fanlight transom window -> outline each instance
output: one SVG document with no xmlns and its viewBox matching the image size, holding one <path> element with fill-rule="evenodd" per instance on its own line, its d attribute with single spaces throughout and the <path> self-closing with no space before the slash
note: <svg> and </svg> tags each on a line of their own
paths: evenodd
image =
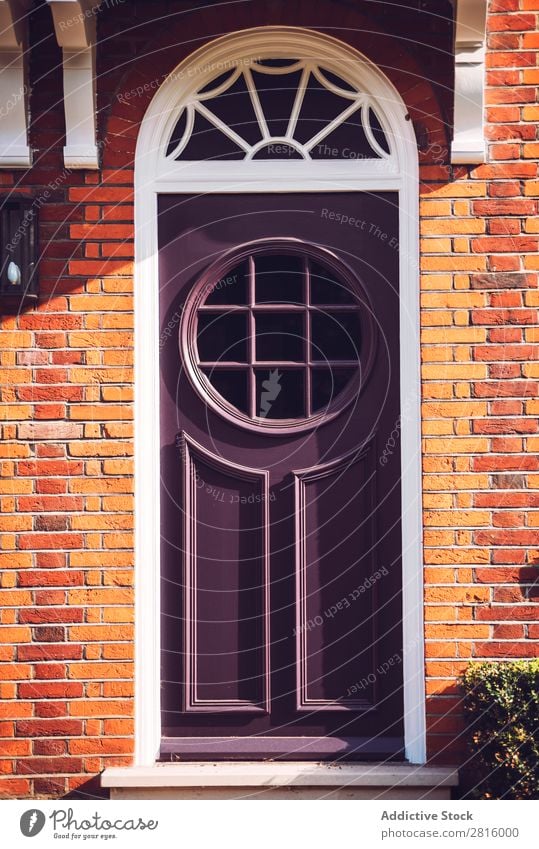
<svg viewBox="0 0 539 849">
<path fill-rule="evenodd" d="M 172 130 L 166 150 L 168 161 L 311 160 L 388 160 L 392 155 L 389 134 L 384 126 L 384 118 L 379 112 L 372 97 L 333 71 L 312 59 L 259 59 L 237 60 L 207 82 L 203 82 L 184 105 Z"/>
</svg>

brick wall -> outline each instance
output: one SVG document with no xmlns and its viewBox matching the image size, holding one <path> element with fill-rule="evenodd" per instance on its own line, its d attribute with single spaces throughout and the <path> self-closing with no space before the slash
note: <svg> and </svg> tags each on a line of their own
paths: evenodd
<svg viewBox="0 0 539 849">
<path fill-rule="evenodd" d="M 486 87 L 488 163 L 474 168 L 455 168 L 449 180 L 444 166 L 422 168 L 421 213 L 422 392 L 423 396 L 425 599 L 429 752 L 441 761 L 463 757 L 458 689 L 455 679 L 465 668 L 469 659 L 529 658 L 539 655 L 539 608 L 532 584 L 538 575 L 539 553 L 538 363 L 538 202 L 537 63 L 539 1 L 535 0 L 494 0 L 489 7 Z"/>
<path fill-rule="evenodd" d="M 40 197 L 41 299 L 40 307 L 1 320 L 0 567 L 1 588 L 0 667 L 0 795 L 61 795 L 81 786 L 107 765 L 130 763 L 133 747 L 132 392 L 133 155 L 140 122 L 158 81 L 201 42 L 232 27 L 211 8 L 181 16 L 169 14 L 183 3 L 153 4 L 130 2 L 126 29 L 126 3 L 99 14 L 98 99 L 103 168 L 98 172 L 65 172 L 62 162 L 63 130 L 60 54 L 53 37 L 49 10 L 41 6 L 32 17 L 32 85 L 32 140 L 36 163 L 28 174 L 0 172 L 0 191 Z M 536 655 L 539 625 L 531 587 L 538 558 L 538 367 L 536 363 L 539 252 L 536 214 L 539 195 L 537 125 L 538 0 L 499 0 L 490 3 L 487 83 L 489 158 L 486 166 L 450 168 L 445 124 L 450 118 L 451 30 L 440 19 L 381 13 L 369 20 L 359 16 L 363 3 L 242 3 L 234 17 L 234 28 L 270 23 L 309 24 L 353 43 L 384 69 L 404 96 L 421 141 L 421 205 L 424 500 L 429 753 L 443 763 L 462 759 L 457 677 L 470 659 Z M 120 96 L 142 85 L 148 87 L 141 97 L 125 99 Z M 409 37 L 424 31 L 424 44 Z"/>
<path fill-rule="evenodd" d="M 40 264 L 41 303 L 37 309 L 1 319 L 0 356 L 2 369 L 0 515 L 1 616 L 2 664 L 0 673 L 1 795 L 62 795 L 85 783 L 108 763 L 128 763 L 133 749 L 133 473 L 132 464 L 133 230 L 132 171 L 66 172 L 62 159 L 64 127 L 60 53 L 56 45 L 48 8 L 33 14 L 30 27 L 34 50 L 31 62 L 32 141 L 35 165 L 29 173 L 0 174 L 4 192 L 23 193 L 38 199 L 42 258 Z"/>
</svg>

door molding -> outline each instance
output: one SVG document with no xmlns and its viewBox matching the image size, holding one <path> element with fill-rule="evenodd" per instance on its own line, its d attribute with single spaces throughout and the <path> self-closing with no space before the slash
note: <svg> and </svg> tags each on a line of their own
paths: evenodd
<svg viewBox="0 0 539 849">
<path fill-rule="evenodd" d="M 404 724 L 406 756 L 411 763 L 425 763 L 425 717 L 421 487 L 418 211 L 418 159 L 416 139 L 403 100 L 391 82 L 366 57 L 339 40 L 310 30 L 292 27 L 260 27 L 223 36 L 194 52 L 167 77 L 148 107 L 139 131 L 135 162 L 135 638 L 135 765 L 152 766 L 158 757 L 161 735 L 160 698 L 160 537 L 159 354 L 163 341 L 159 336 L 157 195 L 201 192 L 392 191 L 399 192 L 400 353 L 401 367 L 401 412 L 400 421 L 402 512 Z M 263 56 L 313 56 L 330 67 L 346 68 L 346 78 L 366 91 L 376 102 L 395 148 L 388 163 L 376 164 L 371 160 L 301 161 L 214 163 L 163 163 L 163 149 L 168 141 L 171 124 L 193 91 L 232 63 Z"/>
<path fill-rule="evenodd" d="M 254 469 L 225 460 L 209 451 L 184 432 L 182 433 L 183 475 L 182 489 L 183 493 L 182 523 L 183 527 L 185 576 L 184 625 L 185 656 L 189 659 L 184 668 L 184 700 L 183 709 L 185 713 L 214 711 L 222 713 L 227 711 L 255 713 L 268 713 L 270 709 L 269 602 L 269 479 L 269 471 Z M 259 540 L 262 564 L 262 599 L 261 610 L 264 622 L 263 628 L 264 634 L 263 670 L 260 676 L 261 697 L 257 702 L 245 699 L 198 699 L 197 652 L 196 602 L 197 568 L 196 540 L 197 526 L 197 460 L 202 461 L 233 480 L 248 481 L 259 488 L 262 517 Z"/>
<path fill-rule="evenodd" d="M 359 447 L 342 456 L 310 468 L 293 471 L 295 492 L 296 514 L 295 518 L 297 547 L 296 552 L 296 568 L 295 572 L 297 600 L 296 609 L 296 710 L 309 712 L 318 707 L 334 711 L 364 711 L 373 709 L 374 705 L 371 698 L 343 698 L 339 702 L 317 699 L 310 699 L 308 693 L 308 618 L 307 605 L 308 541 L 307 518 L 308 505 L 307 486 L 324 478 L 338 477 L 355 465 L 361 463 L 363 472 L 358 477 L 362 482 L 370 476 L 364 472 L 368 463 L 372 466 L 372 457 L 375 438 L 375 432 Z M 369 518 L 368 528 L 371 574 L 375 571 L 373 556 L 373 520 L 374 512 L 370 490 L 368 497 L 367 514 Z M 371 645 L 370 650 L 372 656 L 373 650 Z"/>
</svg>

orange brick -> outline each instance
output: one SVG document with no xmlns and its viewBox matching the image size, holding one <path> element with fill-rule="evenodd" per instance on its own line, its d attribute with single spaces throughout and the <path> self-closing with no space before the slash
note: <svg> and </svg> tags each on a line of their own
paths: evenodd
<svg viewBox="0 0 539 849">
<path fill-rule="evenodd" d="M 27 569 L 32 567 L 32 554 L 29 552 L 14 552 L 4 553 L 0 552 L 0 569 Z"/>
<path fill-rule="evenodd" d="M 133 640 L 133 629 L 127 625 L 118 626 L 110 625 L 88 625 L 78 626 L 74 625 L 69 630 L 69 639 L 78 642 L 86 642 L 95 641 L 102 642 L 124 640 Z"/>
<path fill-rule="evenodd" d="M 0 641 L 4 643 L 26 643 L 30 642 L 32 638 L 31 629 L 27 627 L 0 627 Z M 9 679 L 9 675 L 3 676 Z"/>
<path fill-rule="evenodd" d="M 124 420 L 133 418 L 133 410 L 125 407 L 112 405 L 88 405 L 82 404 L 72 406 L 70 412 L 71 418 L 75 420 L 92 421 Z"/>
<path fill-rule="evenodd" d="M 133 595 L 132 591 L 128 589 L 112 588 L 94 588 L 90 589 L 83 589 L 69 590 L 68 595 L 68 604 L 81 605 L 129 604 L 133 603 Z"/>
<path fill-rule="evenodd" d="M 105 719 L 103 724 L 104 726 L 104 734 L 112 736 L 132 736 L 134 732 L 134 723 L 132 719 Z"/>
<path fill-rule="evenodd" d="M 486 183 L 477 181 L 469 182 L 460 182 L 448 183 L 444 185 L 435 186 L 429 196 L 437 198 L 444 197 L 454 198 L 467 197 L 482 197 L 486 195 Z"/>
<path fill-rule="evenodd" d="M 129 188 L 102 188 L 98 187 L 78 188 L 69 188 L 69 199 L 73 201 L 83 201 L 93 203 L 111 202 L 118 203 L 133 200 L 133 190 Z"/>
<path fill-rule="evenodd" d="M 69 741 L 69 748 L 70 754 L 102 754 L 129 753 L 133 752 L 134 744 L 132 739 L 112 738 L 101 738 L 75 739 Z"/>
<path fill-rule="evenodd" d="M 486 262 L 485 258 L 481 256 L 459 257 L 452 255 L 445 256 L 423 256 L 421 260 L 421 269 L 428 271 L 441 270 L 439 271 L 451 270 L 482 271 L 486 269 Z"/>
<path fill-rule="evenodd" d="M 125 295 L 80 295 L 78 296 L 73 296 L 70 301 L 71 310 L 84 313 L 93 311 L 106 312 L 113 310 L 116 311 L 132 311 L 133 307 L 133 298 Z"/>
<path fill-rule="evenodd" d="M 11 331 L 2 329 L 0 336 L 0 349 L 12 349 L 18 351 L 25 348 L 30 348 L 32 344 L 32 337 L 30 333 L 24 332 Z"/>
<path fill-rule="evenodd" d="M 486 225 L 484 220 L 471 218 L 449 218 L 445 219 L 422 220 L 421 225 L 421 231 L 422 235 L 440 235 L 447 234 L 451 235 L 472 234 L 484 233 Z M 450 250 L 449 246 L 446 250 Z"/>
<path fill-rule="evenodd" d="M 133 229 L 131 225 L 109 224 L 98 224 L 74 225 L 70 226 L 70 235 L 72 239 L 80 239 L 85 240 L 89 239 L 96 240 L 120 240 L 132 238 L 133 233 Z"/>
<path fill-rule="evenodd" d="M 109 717 L 132 716 L 133 712 L 133 703 L 130 701 L 123 701 L 111 699 L 100 699 L 98 700 L 78 700 L 70 702 L 69 709 L 70 715 L 75 716 Z"/>
<path fill-rule="evenodd" d="M 111 663 L 94 662 L 90 663 L 80 663 L 71 665 L 68 671 L 68 677 L 71 679 L 96 679 L 103 680 L 109 678 L 118 679 L 131 677 L 133 673 L 133 669 L 132 664 L 126 663 Z"/>
</svg>

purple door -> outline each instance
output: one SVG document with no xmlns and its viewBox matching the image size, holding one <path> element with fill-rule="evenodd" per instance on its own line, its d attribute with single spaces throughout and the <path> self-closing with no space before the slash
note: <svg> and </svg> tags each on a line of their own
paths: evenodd
<svg viewBox="0 0 539 849">
<path fill-rule="evenodd" d="M 221 758 L 358 759 L 403 756 L 400 481 L 399 412 L 398 202 L 395 193 L 323 193 L 298 194 L 229 194 L 161 196 L 159 206 L 161 336 L 162 564 L 162 758 Z"/>
</svg>

